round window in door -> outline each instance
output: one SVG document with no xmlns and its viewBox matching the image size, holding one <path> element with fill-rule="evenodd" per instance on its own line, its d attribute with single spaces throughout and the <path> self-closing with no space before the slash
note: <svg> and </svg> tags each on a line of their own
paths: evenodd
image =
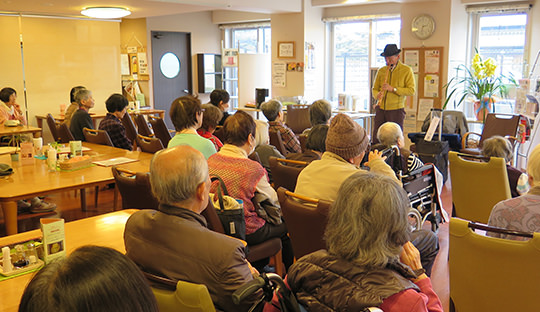
<svg viewBox="0 0 540 312">
<path fill-rule="evenodd" d="M 176 77 L 179 74 L 181 65 L 179 59 L 174 53 L 168 52 L 161 57 L 160 64 L 160 69 L 162 74 L 166 77 L 171 79 Z"/>
</svg>

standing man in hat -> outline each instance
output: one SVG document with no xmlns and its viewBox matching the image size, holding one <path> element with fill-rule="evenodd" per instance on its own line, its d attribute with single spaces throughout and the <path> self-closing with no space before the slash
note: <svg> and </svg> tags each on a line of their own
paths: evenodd
<svg viewBox="0 0 540 312">
<path fill-rule="evenodd" d="M 403 130 L 403 123 L 405 116 L 404 106 L 406 97 L 414 95 L 416 88 L 412 68 L 399 61 L 401 49 L 398 49 L 397 44 L 387 44 L 381 56 L 385 57 L 386 65 L 378 70 L 375 81 L 373 85 L 372 93 L 377 102 L 375 109 L 375 117 L 373 133 L 377 133 L 379 126 L 386 122 L 396 122 Z M 378 142 L 375 136 L 373 142 Z"/>
</svg>

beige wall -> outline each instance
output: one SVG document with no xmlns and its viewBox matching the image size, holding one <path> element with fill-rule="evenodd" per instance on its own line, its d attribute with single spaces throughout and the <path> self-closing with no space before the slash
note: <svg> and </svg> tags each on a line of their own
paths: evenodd
<svg viewBox="0 0 540 312">
<path fill-rule="evenodd" d="M 325 25 L 322 21 L 323 9 L 310 6 L 309 4 L 311 0 L 305 0 L 305 13 L 304 30 L 305 42 L 314 44 L 314 69 L 307 69 L 307 53 L 304 54 L 304 63 L 305 67 L 304 72 L 304 84 L 305 85 L 304 98 L 309 104 L 318 99 L 324 98 L 325 86 L 325 50 Z"/>
</svg>

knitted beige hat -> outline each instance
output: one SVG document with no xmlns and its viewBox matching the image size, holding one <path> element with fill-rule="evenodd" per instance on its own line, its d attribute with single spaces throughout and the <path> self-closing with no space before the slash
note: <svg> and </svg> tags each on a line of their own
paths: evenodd
<svg viewBox="0 0 540 312">
<path fill-rule="evenodd" d="M 366 150 L 369 142 L 368 136 L 365 130 L 359 124 L 355 122 L 348 116 L 344 114 L 337 114 L 331 121 L 326 140 L 326 151 L 328 151 L 338 155 L 346 160 L 356 157 Z"/>
</svg>

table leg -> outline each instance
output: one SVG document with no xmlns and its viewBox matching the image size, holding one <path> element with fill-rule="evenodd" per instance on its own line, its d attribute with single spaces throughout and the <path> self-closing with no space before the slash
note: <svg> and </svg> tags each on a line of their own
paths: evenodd
<svg viewBox="0 0 540 312">
<path fill-rule="evenodd" d="M 84 212 L 88 211 L 87 210 L 86 195 L 86 190 L 85 188 L 81 188 L 80 190 L 81 204 L 81 210 Z"/>
<path fill-rule="evenodd" d="M 2 205 L 3 212 L 4 216 L 4 220 L 6 232 L 6 235 L 10 235 L 17 234 L 18 231 L 17 226 L 17 202 L 15 201 L 11 201 L 7 202 L 3 202 Z"/>
</svg>

